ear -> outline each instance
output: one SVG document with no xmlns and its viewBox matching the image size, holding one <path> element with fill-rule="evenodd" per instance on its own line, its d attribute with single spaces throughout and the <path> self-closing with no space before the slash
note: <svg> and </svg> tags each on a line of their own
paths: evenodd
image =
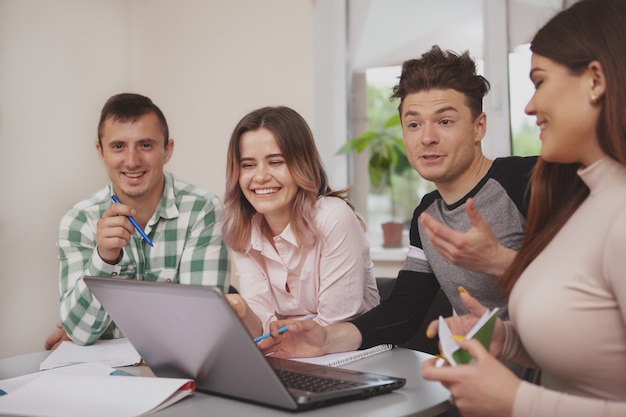
<svg viewBox="0 0 626 417">
<path fill-rule="evenodd" d="M 168 143 L 165 148 L 164 163 L 164 164 L 168 163 L 173 153 L 174 145 L 174 140 L 170 138 L 168 141 Z"/>
<path fill-rule="evenodd" d="M 103 160 L 104 160 L 103 150 L 101 145 L 99 141 L 97 139 L 95 143 L 100 159 Z"/>
<path fill-rule="evenodd" d="M 589 92 L 589 96 L 592 103 L 597 103 L 601 98 L 604 94 L 606 90 L 606 78 L 602 66 L 600 62 L 596 60 L 589 62 L 587 69 L 588 76 L 590 80 Z"/>
<path fill-rule="evenodd" d="M 479 115 L 478 115 L 473 123 L 474 125 L 474 140 L 476 144 L 479 144 L 483 139 L 486 133 L 487 121 L 487 116 L 485 112 L 483 112 Z"/>
</svg>

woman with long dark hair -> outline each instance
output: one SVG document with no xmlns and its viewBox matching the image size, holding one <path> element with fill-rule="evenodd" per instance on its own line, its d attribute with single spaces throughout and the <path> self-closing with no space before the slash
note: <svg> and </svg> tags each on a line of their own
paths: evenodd
<svg viewBox="0 0 626 417">
<path fill-rule="evenodd" d="M 438 380 L 450 389 L 453 401 L 464 416 L 562 416 L 626 416 L 626 3 L 622 0 L 583 0 L 554 16 L 536 35 L 531 43 L 532 57 L 530 77 L 537 90 L 525 109 L 528 114 L 536 116 L 542 142 L 541 155 L 531 180 L 531 195 L 525 235 L 521 249 L 508 271 L 500 279 L 501 287 L 509 297 L 510 322 L 497 321 L 489 353 L 475 340 L 461 341 L 458 346 L 469 351 L 475 362 L 470 365 L 438 367 L 433 359 L 422 366 L 425 379 Z M 447 319 L 453 331 L 461 336 L 486 309 L 461 288 L 462 300 L 473 314 Z M 541 387 L 520 380 L 501 366 L 494 356 L 542 369 Z M 436 324 L 432 323 L 429 329 L 436 334 Z"/>
</svg>

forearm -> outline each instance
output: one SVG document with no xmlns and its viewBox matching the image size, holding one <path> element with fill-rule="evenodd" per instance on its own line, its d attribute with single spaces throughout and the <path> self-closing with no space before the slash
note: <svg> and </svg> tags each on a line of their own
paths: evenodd
<svg viewBox="0 0 626 417">
<path fill-rule="evenodd" d="M 98 301 L 92 296 L 91 292 L 86 286 L 83 280 L 83 276 L 112 276 L 117 267 L 113 265 L 109 265 L 100 259 L 95 246 L 95 242 L 81 242 L 73 241 L 66 237 L 71 234 L 63 234 L 58 243 L 60 270 L 60 317 L 64 328 L 69 336 L 78 344 L 91 344 L 101 336 L 110 324 L 110 319 Z M 84 234 L 81 239 L 85 239 Z"/>
<path fill-rule="evenodd" d="M 347 256 L 341 265 L 333 264 L 322 256 L 319 280 L 319 292 L 317 296 L 317 308 L 315 320 L 321 325 L 326 326 L 352 319 L 361 315 L 379 304 L 379 298 L 374 277 L 370 265 L 369 250 L 365 253 L 356 253 L 352 256 Z M 312 281 L 309 285 L 309 289 L 314 291 L 316 285 Z"/>
<path fill-rule="evenodd" d="M 325 354 L 356 350 L 358 349 L 362 342 L 361 333 L 355 325 L 349 322 L 339 323 L 324 328 L 326 332 L 326 340 L 324 347 Z"/>
<path fill-rule="evenodd" d="M 362 349 L 385 343 L 398 344 L 404 342 L 414 335 L 421 325 L 439 288 L 439 284 L 434 275 L 412 272 L 402 270 L 399 274 L 397 281 L 390 297 L 378 306 L 350 322 L 355 325 L 362 335 L 362 342 L 360 346 Z"/>
<path fill-rule="evenodd" d="M 555 391 L 523 381 L 517 391 L 513 405 L 512 417 L 550 416 L 557 417 L 582 417 L 595 416 L 620 417 L 626 415 L 626 402 L 620 401 L 609 401 L 605 399 L 584 397 Z"/>
<path fill-rule="evenodd" d="M 370 253 L 370 247 L 366 236 L 353 211 L 347 205 L 333 217 L 333 222 L 326 222 L 320 226 L 322 234 L 326 237 L 318 243 L 321 249 L 318 255 L 319 272 L 315 278 L 319 283 L 314 282 L 306 283 L 300 281 L 299 285 L 307 285 L 309 294 L 317 290 L 317 315 L 315 320 L 321 325 L 326 326 L 355 318 L 379 304 L 379 301 Z"/>
<path fill-rule="evenodd" d="M 491 260 L 490 262 L 485 264 L 485 272 L 492 275 L 497 276 L 502 276 L 512 263 L 514 259 L 517 254 L 517 251 L 508 248 L 500 244 L 496 255 L 490 258 Z"/>
<path fill-rule="evenodd" d="M 232 251 L 232 258 L 237 276 L 239 294 L 246 301 L 248 308 L 260 319 L 261 332 L 265 332 L 269 331 L 269 323 L 277 320 L 275 313 L 279 311 L 276 304 L 268 277 L 254 259 L 250 255 Z"/>
</svg>

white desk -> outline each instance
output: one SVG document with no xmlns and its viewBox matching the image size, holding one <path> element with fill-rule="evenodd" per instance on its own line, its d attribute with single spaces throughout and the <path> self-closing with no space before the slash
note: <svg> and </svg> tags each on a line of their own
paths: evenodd
<svg viewBox="0 0 626 417">
<path fill-rule="evenodd" d="M 217 416 L 291 416 L 300 415 L 304 417 L 331 416 L 387 417 L 400 416 L 408 416 L 431 417 L 436 416 L 450 409 L 449 393 L 441 384 L 423 380 L 421 376 L 421 362 L 431 356 L 424 353 L 406 349 L 398 348 L 348 364 L 345 368 L 407 378 L 406 387 L 391 393 L 369 398 L 325 407 L 296 414 L 275 409 L 197 392 L 193 395 L 153 415 L 158 416 L 205 416 L 209 414 Z M 39 352 L 0 360 L 0 379 L 8 378 L 38 371 L 40 363 L 50 352 Z M 123 369 L 138 375 L 151 375 L 149 368 L 141 366 Z"/>
</svg>

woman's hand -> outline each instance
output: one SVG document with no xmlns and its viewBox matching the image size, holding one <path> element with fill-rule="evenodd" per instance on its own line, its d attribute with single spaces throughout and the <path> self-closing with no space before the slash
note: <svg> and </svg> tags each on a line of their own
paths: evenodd
<svg viewBox="0 0 626 417">
<path fill-rule="evenodd" d="M 261 320 L 260 319 L 249 306 L 247 302 L 238 294 L 226 294 L 225 296 L 231 307 L 235 312 L 246 328 L 251 337 L 256 337 L 262 334 L 263 329 Z"/>
<path fill-rule="evenodd" d="M 466 335 L 469 331 L 488 309 L 481 304 L 462 287 L 459 287 L 459 291 L 460 299 L 467 308 L 470 313 L 465 315 L 448 317 L 445 320 L 452 334 L 462 336 Z M 489 351 L 495 358 L 499 357 L 503 350 L 506 334 L 505 328 L 501 319 L 497 318 L 493 332 Z M 434 338 L 438 332 L 438 320 L 434 320 L 429 325 L 426 332 L 427 337 Z"/>
<path fill-rule="evenodd" d="M 517 390 L 522 381 L 490 354 L 478 340 L 471 339 L 457 342 L 460 348 L 467 350 L 473 358 L 472 364 L 452 366 L 447 365 L 437 366 L 437 358 L 430 359 L 422 363 L 422 374 L 425 380 L 439 381 L 451 392 L 451 396 L 454 403 L 464 417 L 510 417 Z"/>
</svg>

